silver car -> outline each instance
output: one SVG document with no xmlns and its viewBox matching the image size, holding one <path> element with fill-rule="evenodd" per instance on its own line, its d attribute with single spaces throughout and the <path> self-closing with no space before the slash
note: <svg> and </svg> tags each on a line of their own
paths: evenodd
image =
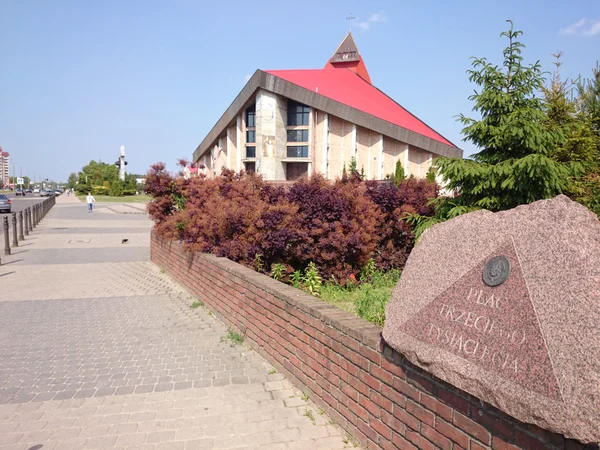
<svg viewBox="0 0 600 450">
<path fill-rule="evenodd" d="M 0 212 L 4 212 L 9 213 L 11 212 L 11 201 L 6 195 L 0 194 Z"/>
</svg>

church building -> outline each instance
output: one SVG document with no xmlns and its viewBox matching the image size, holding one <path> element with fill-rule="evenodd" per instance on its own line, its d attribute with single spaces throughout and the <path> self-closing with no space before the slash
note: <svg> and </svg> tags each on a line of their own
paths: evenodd
<svg viewBox="0 0 600 450">
<path fill-rule="evenodd" d="M 218 175 L 223 167 L 235 170 L 256 171 L 266 180 L 293 180 L 319 173 L 330 179 L 341 177 L 344 166 L 348 169 L 353 157 L 359 171 L 363 171 L 366 179 L 385 179 L 394 173 L 396 162 L 400 161 L 407 176 L 425 177 L 433 159 L 438 156 L 462 157 L 462 150 L 457 147 L 373 85 L 363 59 L 350 31 L 323 69 L 256 71 L 229 107 L 194 152 L 193 161 L 210 177 Z"/>
</svg>

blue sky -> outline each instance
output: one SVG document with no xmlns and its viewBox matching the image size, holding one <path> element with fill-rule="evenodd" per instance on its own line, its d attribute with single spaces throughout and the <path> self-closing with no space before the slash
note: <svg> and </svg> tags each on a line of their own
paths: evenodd
<svg viewBox="0 0 600 450">
<path fill-rule="evenodd" d="M 355 15 L 353 34 L 375 85 L 469 154 L 477 150 L 462 141 L 461 127 L 454 116 L 470 112 L 473 104 L 466 99 L 474 90 L 467 77 L 471 56 L 485 57 L 499 64 L 506 42 L 498 35 L 507 28 L 506 19 L 514 20 L 516 29 L 524 30 L 525 62 L 540 60 L 545 70 L 552 71 L 552 52 L 565 51 L 561 71 L 564 77 L 589 76 L 600 55 L 600 0 L 506 0 L 501 2 L 481 0 L 370 1 L 287 1 L 100 0 L 0 0 L 0 145 L 27 174 L 62 180 L 92 159 L 115 162 L 121 145 L 125 145 L 130 172 L 144 173 L 152 162 L 163 161 L 174 170 L 177 157 L 189 157 L 256 69 L 320 68 L 324 65 L 348 31 L 348 13 Z"/>
</svg>

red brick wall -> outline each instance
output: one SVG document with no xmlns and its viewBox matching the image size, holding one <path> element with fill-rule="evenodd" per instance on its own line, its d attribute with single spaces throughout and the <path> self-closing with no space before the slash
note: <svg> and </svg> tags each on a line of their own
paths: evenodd
<svg viewBox="0 0 600 450">
<path fill-rule="evenodd" d="M 363 446 L 369 449 L 461 449 L 472 450 L 495 449 L 580 449 L 585 447 L 577 442 L 518 421 L 411 364 L 400 354 L 380 342 L 381 328 L 351 315 L 300 291 L 231 261 L 211 255 L 186 253 L 179 243 L 164 240 L 152 233 L 151 259 L 195 295 L 227 325 L 244 334 L 247 342 L 288 378 Z"/>
</svg>

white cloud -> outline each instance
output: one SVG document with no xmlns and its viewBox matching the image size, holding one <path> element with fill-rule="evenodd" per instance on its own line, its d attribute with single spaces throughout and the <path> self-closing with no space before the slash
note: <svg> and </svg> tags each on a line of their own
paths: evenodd
<svg viewBox="0 0 600 450">
<path fill-rule="evenodd" d="M 380 11 L 381 12 L 371 14 L 369 18 L 366 21 L 358 22 L 357 25 L 358 28 L 364 31 L 367 31 L 373 24 L 381 22 L 386 22 L 387 18 L 384 12 Z"/>
<path fill-rule="evenodd" d="M 589 37 L 594 36 L 600 33 L 600 19 L 593 20 L 584 18 L 577 22 L 559 30 L 559 35 L 572 36 L 584 36 Z"/>
</svg>

